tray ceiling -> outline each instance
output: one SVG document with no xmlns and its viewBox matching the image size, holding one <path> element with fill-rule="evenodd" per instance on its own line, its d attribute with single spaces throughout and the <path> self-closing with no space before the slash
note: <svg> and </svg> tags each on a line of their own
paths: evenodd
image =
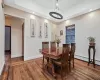
<svg viewBox="0 0 100 80">
<path fill-rule="evenodd" d="M 60 12 L 63 14 L 64 18 L 63 20 L 57 20 L 50 17 L 49 14 L 50 11 L 54 10 L 55 6 L 55 0 L 5 0 L 5 4 L 13 7 L 17 6 L 17 8 L 22 9 L 19 7 L 23 7 L 23 10 L 29 11 L 28 10 L 32 13 L 33 12 L 35 12 L 33 13 L 41 16 L 52 20 L 56 22 L 60 22 L 67 19 L 83 14 L 89 12 L 90 9 L 94 10 L 100 8 L 100 0 L 59 0 L 59 4 Z"/>
</svg>

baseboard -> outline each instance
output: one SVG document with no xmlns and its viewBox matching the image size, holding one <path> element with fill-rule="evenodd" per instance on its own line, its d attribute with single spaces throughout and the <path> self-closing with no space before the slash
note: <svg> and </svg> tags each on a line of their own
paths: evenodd
<svg viewBox="0 0 100 80">
<path fill-rule="evenodd" d="M 30 57 L 24 58 L 24 61 L 34 59 L 42 57 L 42 54 L 38 55 Z"/>
<path fill-rule="evenodd" d="M 3 66 L 2 64 L 0 71 L 0 74 L 1 76 L 4 68 L 5 62 L 3 62 Z"/>
<path fill-rule="evenodd" d="M 21 57 L 22 55 L 22 53 L 18 54 L 17 52 L 14 56 L 12 52 L 11 57 L 12 58 Z"/>
<path fill-rule="evenodd" d="M 88 62 L 88 58 L 86 57 L 81 56 L 77 55 L 75 55 L 75 58 L 78 59 Z M 100 65 L 100 61 L 99 60 L 95 60 L 95 64 Z"/>
</svg>

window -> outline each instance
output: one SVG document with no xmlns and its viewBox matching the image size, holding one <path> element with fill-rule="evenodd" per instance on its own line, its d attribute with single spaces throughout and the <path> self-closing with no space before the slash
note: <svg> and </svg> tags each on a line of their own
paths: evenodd
<svg viewBox="0 0 100 80">
<path fill-rule="evenodd" d="M 71 26 L 66 27 L 66 43 L 68 44 L 75 43 L 75 25 L 71 25 Z"/>
</svg>

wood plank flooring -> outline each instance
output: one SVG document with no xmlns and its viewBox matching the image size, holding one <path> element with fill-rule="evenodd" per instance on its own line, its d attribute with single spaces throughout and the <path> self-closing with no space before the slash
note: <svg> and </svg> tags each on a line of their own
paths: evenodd
<svg viewBox="0 0 100 80">
<path fill-rule="evenodd" d="M 37 59 L 26 61 L 25 62 L 20 59 L 21 60 L 17 59 L 19 60 L 15 59 L 14 61 L 14 59 L 12 60 L 10 65 L 8 77 L 7 79 L 2 79 L 5 80 L 55 80 L 53 77 L 49 75 L 45 74 L 47 73 L 43 71 L 42 66 L 42 58 L 39 58 Z M 67 75 L 66 74 L 65 80 L 100 80 L 100 66 L 97 66 L 96 64 L 96 68 L 92 68 L 94 67 L 92 65 L 88 66 L 87 67 L 87 63 L 79 60 L 75 59 L 75 69 L 72 69 L 71 73 Z M 61 78 L 58 74 L 57 77 L 57 79 L 56 80 L 62 80 L 61 79 Z"/>
<path fill-rule="evenodd" d="M 1 76 L 0 80 L 8 80 L 8 77 L 10 66 L 11 59 L 10 61 L 11 57 L 10 52 L 6 52 L 5 55 L 5 63 L 2 75 Z"/>
</svg>

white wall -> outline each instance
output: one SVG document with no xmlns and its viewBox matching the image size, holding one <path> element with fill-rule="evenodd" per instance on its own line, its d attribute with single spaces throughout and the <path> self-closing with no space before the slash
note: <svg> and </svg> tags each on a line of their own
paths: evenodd
<svg viewBox="0 0 100 80">
<path fill-rule="evenodd" d="M 5 18 L 5 25 L 10 26 L 11 26 L 11 19 L 6 17 Z"/>
<path fill-rule="evenodd" d="M 5 60 L 4 57 L 4 40 L 5 42 L 4 37 L 4 31 L 5 27 L 3 26 L 5 26 L 4 19 L 4 15 L 3 10 L 1 4 L 0 2 L 0 76 L 4 65 Z"/>
<path fill-rule="evenodd" d="M 18 57 L 22 56 L 22 21 L 20 19 L 14 18 L 12 19 L 11 28 L 11 57 L 14 58 L 14 57 Z"/>
<path fill-rule="evenodd" d="M 51 41 L 54 41 L 55 39 L 55 35 L 57 35 L 57 25 L 56 24 L 52 24 L 51 31 Z"/>
<path fill-rule="evenodd" d="M 4 11 L 6 15 L 7 14 L 11 15 L 25 19 L 25 25 L 24 34 L 25 32 L 24 37 L 24 60 L 35 59 L 33 58 L 41 57 L 41 53 L 39 53 L 39 49 L 43 48 L 42 47 L 42 41 L 51 41 L 51 28 L 53 23 L 49 21 L 48 22 L 48 38 L 45 38 L 44 35 L 44 20 L 46 19 L 36 16 L 35 15 L 36 25 L 35 30 L 36 34 L 35 37 L 31 37 L 30 34 L 31 33 L 30 30 L 30 15 L 33 15 L 28 13 L 12 8 L 7 6 L 6 6 Z M 39 38 L 39 21 L 42 25 L 42 38 Z"/>
<path fill-rule="evenodd" d="M 98 10 L 84 15 L 79 16 L 69 20 L 62 22 L 64 23 L 59 24 L 57 29 L 58 33 L 57 31 L 58 35 L 59 35 L 60 30 L 63 30 L 64 34 L 64 35 L 59 38 L 61 38 L 61 42 L 60 47 L 64 42 L 65 44 L 65 26 L 73 24 L 75 24 L 75 37 L 76 47 L 76 51 L 75 55 L 77 55 L 74 57 L 87 61 L 88 59 L 88 47 L 89 43 L 87 39 L 89 36 L 92 36 L 96 38 L 96 60 L 99 60 L 95 62 L 98 64 L 100 64 L 100 53 L 99 55 L 100 51 L 100 43 L 99 45 L 100 41 L 100 10 Z"/>
</svg>

